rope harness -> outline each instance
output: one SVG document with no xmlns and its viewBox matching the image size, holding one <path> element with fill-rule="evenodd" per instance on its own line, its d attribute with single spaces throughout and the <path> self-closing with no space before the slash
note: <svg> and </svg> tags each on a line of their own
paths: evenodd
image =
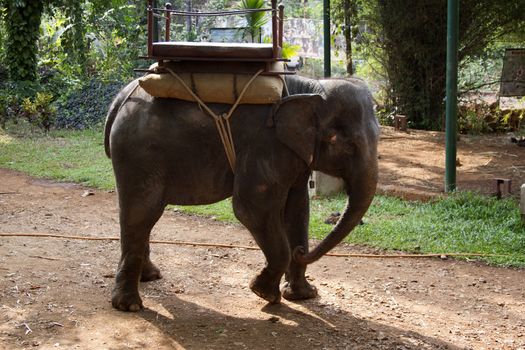
<svg viewBox="0 0 525 350">
<path fill-rule="evenodd" d="M 207 112 L 214 120 L 222 143 L 230 166 L 233 172 L 235 172 L 236 155 L 233 138 L 231 130 L 230 122 L 229 122 L 232 115 L 240 103 L 243 97 L 251 84 L 264 70 L 262 69 L 255 73 L 243 88 L 236 100 L 228 112 L 219 115 L 212 111 L 192 89 L 185 83 L 183 79 L 172 70 L 166 67 L 163 67 L 158 70 L 165 70 L 171 74 L 187 91 L 190 94 L 203 110 Z"/>
</svg>

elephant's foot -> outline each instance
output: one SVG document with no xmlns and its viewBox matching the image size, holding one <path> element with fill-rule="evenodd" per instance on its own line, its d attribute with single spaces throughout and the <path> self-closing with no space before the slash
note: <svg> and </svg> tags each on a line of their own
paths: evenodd
<svg viewBox="0 0 525 350">
<path fill-rule="evenodd" d="M 127 311 L 136 312 L 143 309 L 142 301 L 139 295 L 138 291 L 128 291 L 121 287 L 117 286 L 112 290 L 112 306 L 117 309 L 123 311 Z"/>
<path fill-rule="evenodd" d="M 304 282 L 291 284 L 290 282 L 286 282 L 283 288 L 283 297 L 287 300 L 291 301 L 308 299 L 316 297 L 318 295 L 317 288 L 309 283 L 305 280 Z"/>
<path fill-rule="evenodd" d="M 145 282 L 157 280 L 162 278 L 162 276 L 160 270 L 148 259 L 144 264 L 142 271 L 140 280 L 141 282 Z"/>
<path fill-rule="evenodd" d="M 249 285 L 250 289 L 257 295 L 272 304 L 276 304 L 280 303 L 281 299 L 281 295 L 278 284 L 273 280 L 269 278 L 268 273 L 266 269 L 265 269 L 251 281 Z"/>
</svg>

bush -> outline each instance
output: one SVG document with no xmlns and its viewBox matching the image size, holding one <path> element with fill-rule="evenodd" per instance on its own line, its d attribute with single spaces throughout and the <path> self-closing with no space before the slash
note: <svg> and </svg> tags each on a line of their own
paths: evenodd
<svg viewBox="0 0 525 350">
<path fill-rule="evenodd" d="M 478 102 L 461 104 L 458 109 L 458 131 L 462 134 L 481 134 L 495 131 L 498 127 L 498 119 L 499 109 L 496 103 L 492 104 L 484 103 L 481 101 L 476 101 Z"/>
<path fill-rule="evenodd" d="M 299 73 L 300 75 L 309 77 L 314 78 L 320 78 L 324 77 L 324 66 L 323 59 L 319 58 L 315 58 L 305 57 L 303 62 L 303 66 L 300 68 Z M 346 67 L 343 61 L 335 59 L 331 61 L 331 73 L 332 77 L 347 77 Z"/>
<path fill-rule="evenodd" d="M 522 123 L 525 118 L 525 110 L 522 109 L 508 110 L 501 111 L 497 102 L 489 103 L 479 100 L 468 103 L 461 103 L 458 110 L 458 129 L 461 134 L 479 134 L 495 132 L 514 132 L 523 133 L 523 128 Z"/>
<path fill-rule="evenodd" d="M 55 124 L 55 128 L 83 129 L 95 127 L 104 123 L 107 111 L 112 100 L 124 85 L 124 82 L 104 82 L 94 78 L 72 90 L 65 96 L 56 102 L 57 114 Z"/>
<path fill-rule="evenodd" d="M 22 105 L 25 98 L 33 99 L 41 89 L 40 84 L 28 81 L 20 81 L 18 82 L 7 82 L 0 84 L 0 127 L 5 128 L 6 122 L 11 119 L 15 124 L 19 118 L 24 117 L 24 113 Z"/>
<path fill-rule="evenodd" d="M 38 92 L 34 99 L 28 98 L 24 98 L 22 102 L 22 114 L 32 125 L 40 127 L 48 131 L 53 124 L 55 114 L 56 110 L 51 104 L 53 100 L 53 95 L 49 93 L 43 92 Z"/>
<path fill-rule="evenodd" d="M 442 130 L 444 123 L 446 68 L 447 10 L 447 0 L 424 0 L 420 1 L 402 0 L 375 0 L 362 3 L 363 20 L 368 29 L 362 32 L 363 41 L 359 45 L 365 58 L 371 57 L 377 60 L 386 74 L 386 99 L 382 101 L 386 109 L 394 110 L 397 106 L 400 114 L 406 115 L 412 128 Z M 501 52 L 486 49 L 511 33 L 519 37 L 518 46 L 522 43 L 525 24 L 525 12 L 521 10 L 522 1 L 476 0 L 462 0 L 461 5 L 461 14 L 459 24 L 459 45 L 458 60 L 462 68 L 469 66 L 460 76 L 461 87 L 470 89 L 489 83 L 492 76 L 500 71 L 495 61 L 485 64 L 488 59 L 495 60 Z"/>
</svg>

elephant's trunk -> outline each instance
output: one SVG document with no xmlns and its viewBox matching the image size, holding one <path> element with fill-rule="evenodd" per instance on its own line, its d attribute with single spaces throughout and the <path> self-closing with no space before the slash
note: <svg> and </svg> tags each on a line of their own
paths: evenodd
<svg viewBox="0 0 525 350">
<path fill-rule="evenodd" d="M 304 248 L 300 246 L 296 247 L 293 253 L 293 257 L 296 262 L 306 265 L 316 261 L 342 241 L 360 222 L 370 205 L 375 193 L 377 182 L 377 164 L 371 164 L 369 168 L 363 171 L 358 171 L 344 181 L 347 188 L 348 200 L 344 212 L 335 226 L 326 238 L 319 243 L 312 251 L 306 252 Z"/>
</svg>

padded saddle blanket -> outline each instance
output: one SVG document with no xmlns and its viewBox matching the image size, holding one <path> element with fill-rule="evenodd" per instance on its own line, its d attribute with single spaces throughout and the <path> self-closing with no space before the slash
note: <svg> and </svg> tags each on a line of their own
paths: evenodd
<svg viewBox="0 0 525 350">
<path fill-rule="evenodd" d="M 185 85 L 193 91 L 203 102 L 216 103 L 234 104 L 245 86 L 254 74 L 222 73 L 211 73 L 201 72 L 195 73 L 177 72 L 173 70 L 183 80 Z M 188 101 L 196 101 L 193 97 L 181 83 L 172 74 L 165 70 L 160 70 L 159 73 L 151 73 L 139 79 L 139 84 L 146 92 L 155 97 L 172 98 L 180 99 Z M 271 104 L 280 100 L 282 96 L 283 86 L 283 81 L 281 77 L 277 76 L 266 76 L 258 75 L 250 85 L 241 100 L 240 104 Z M 153 71 L 158 67 L 156 63 L 149 68 Z M 171 67 L 169 62 L 164 65 L 169 68 Z"/>
</svg>

